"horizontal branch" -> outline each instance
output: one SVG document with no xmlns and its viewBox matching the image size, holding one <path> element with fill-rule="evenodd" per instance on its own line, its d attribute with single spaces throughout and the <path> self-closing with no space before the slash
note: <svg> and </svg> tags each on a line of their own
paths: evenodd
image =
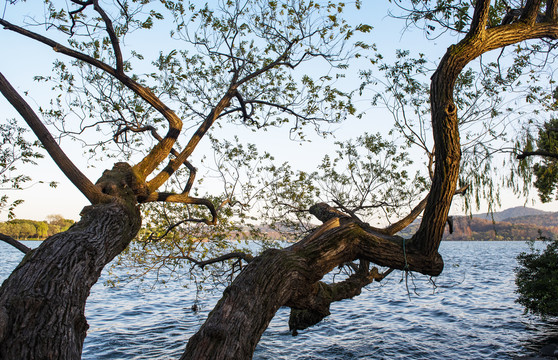
<svg viewBox="0 0 558 360">
<path fill-rule="evenodd" d="M 248 263 L 252 261 L 253 260 L 253 256 L 249 254 L 242 252 L 234 252 L 232 253 L 226 254 L 218 257 L 202 261 L 195 261 L 196 265 L 197 265 L 203 269 L 205 266 L 213 264 L 219 262 L 221 262 L 232 259 L 241 259 L 247 262 Z"/>
<path fill-rule="evenodd" d="M 387 235 L 394 235 L 402 230 L 412 223 L 422 212 L 425 208 L 427 203 L 427 196 L 414 207 L 410 213 L 400 220 L 392 224 L 385 228 L 379 228 L 373 227 L 359 219 L 354 213 L 342 206 L 339 202 L 335 201 L 347 214 L 334 208 L 325 203 L 319 203 L 312 206 L 309 211 L 313 215 L 317 217 L 320 221 L 325 222 L 333 218 L 351 218 L 367 231 Z M 454 195 L 463 195 L 468 188 L 468 185 L 467 185 L 455 190 Z"/>
<path fill-rule="evenodd" d="M 0 233 L 0 240 L 1 240 L 16 248 L 25 254 L 29 253 L 32 249 L 26 246 L 20 242 L 9 236 L 4 234 Z"/>
<path fill-rule="evenodd" d="M 210 212 L 212 216 L 211 220 L 206 219 L 202 219 L 196 220 L 191 218 L 190 221 L 194 221 L 206 223 L 208 225 L 215 225 L 217 222 L 218 215 L 214 205 L 209 199 L 191 197 L 187 194 L 163 193 L 152 192 L 148 197 L 143 199 L 139 199 L 139 203 L 156 202 L 167 202 L 187 204 L 200 205 L 207 207 Z"/>
<path fill-rule="evenodd" d="M 523 152 L 517 155 L 517 160 L 522 160 L 528 157 L 534 156 L 538 156 L 556 159 L 558 159 L 558 153 L 550 152 L 549 151 L 537 150 L 538 151 Z"/>
</svg>

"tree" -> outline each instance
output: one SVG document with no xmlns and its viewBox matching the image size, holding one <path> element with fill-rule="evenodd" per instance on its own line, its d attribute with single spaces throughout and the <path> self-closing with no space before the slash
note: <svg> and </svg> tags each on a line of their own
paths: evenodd
<svg viewBox="0 0 558 360">
<path fill-rule="evenodd" d="M 48 236 L 68 229 L 74 222 L 73 220 L 65 219 L 59 217 L 56 223 L 51 222 L 47 224 L 45 221 L 39 221 L 20 219 L 16 219 L 5 222 L 0 222 L 0 233 L 16 239 L 26 238 L 31 237 L 37 239 L 44 239 Z"/>
<path fill-rule="evenodd" d="M 50 38 L 4 19 L 0 21 L 5 31 L 12 31 L 46 46 L 71 59 L 72 70 L 61 60 L 55 61 L 55 73 L 61 81 L 52 90 L 75 95 L 65 108 L 61 96 L 55 99 L 51 108 L 40 108 L 40 117 L 15 90 L 4 76 L 0 74 L 0 90 L 28 124 L 53 160 L 92 204 L 83 210 L 81 220 L 65 232 L 51 236 L 36 250 L 28 251 L 22 263 L 3 284 L 0 293 L 0 353 L 2 357 L 51 358 L 79 358 L 87 326 L 83 313 L 89 289 L 96 281 L 103 267 L 126 247 L 139 230 L 140 222 L 139 203 L 163 202 L 198 205 L 208 209 L 202 217 L 189 220 L 210 225 L 216 224 L 217 208 L 210 200 L 190 195 L 196 172 L 189 160 L 195 148 L 217 120 L 234 122 L 257 128 L 278 125 L 293 119 L 292 133 L 299 136 L 302 125 L 341 120 L 344 113 L 352 111 L 346 95 L 328 85 L 330 79 L 325 78 L 315 81 L 308 75 L 303 80 L 309 91 L 300 92 L 288 71 L 315 57 L 334 65 L 344 59 L 343 41 L 354 31 L 336 17 L 343 9 L 342 4 L 331 3 L 324 6 L 310 2 L 223 1 L 217 4 L 220 11 L 179 2 L 164 1 L 161 5 L 138 2 L 116 2 L 109 13 L 96 1 L 76 1 L 70 1 L 71 9 L 59 8 L 51 1 L 45 1 L 47 30 L 59 33 Z M 122 38 L 138 29 L 151 28 L 155 22 L 163 17 L 159 10 L 168 12 L 177 25 L 173 35 L 186 41 L 197 52 L 191 56 L 186 50 L 161 53 L 155 64 L 158 73 L 143 78 L 131 73 L 134 60 L 142 60 L 137 52 L 123 53 Z M 108 139 L 93 139 L 92 152 L 114 156 L 111 150 L 126 158 L 139 157 L 134 166 L 119 161 L 95 183 L 91 182 L 66 155 L 44 124 L 64 129 L 63 134 L 76 138 L 86 130 L 106 127 L 114 135 Z M 183 166 L 189 173 L 180 193 L 158 190 Z M 183 119 L 196 128 L 182 147 L 177 144 L 183 125 Z M 68 115 L 75 116 L 82 127 L 75 130 L 66 121 Z M 54 39 L 65 34 L 69 39 L 66 46 Z M 176 103 L 177 114 L 162 99 Z M 52 75 L 36 79 L 58 81 Z M 83 82 L 75 82 L 76 76 L 82 76 Z M 160 129 L 167 130 L 164 136 L 159 136 Z M 199 88 L 204 83 L 212 87 Z"/>
<path fill-rule="evenodd" d="M 465 10 L 457 20 L 467 19 L 470 26 L 463 40 L 449 48 L 433 76 L 430 89 L 432 122 L 436 160 L 432 183 L 428 196 L 423 203 L 424 212 L 420 227 L 409 241 L 393 236 L 408 219 L 386 229 L 375 229 L 363 228 L 356 220 L 333 211 L 322 205 L 314 207 L 311 212 L 323 221 L 324 225 L 298 243 L 284 250 L 266 253 L 256 260 L 252 261 L 225 292 L 224 296 L 196 335 L 191 338 L 183 358 L 213 357 L 218 358 L 249 358 L 257 340 L 274 313 L 280 306 L 285 305 L 305 313 L 304 317 L 314 323 L 327 314 L 330 303 L 360 289 L 362 285 L 382 276 L 365 268 L 340 286 L 344 291 L 335 286 L 318 285 L 315 281 L 338 264 L 358 258 L 395 269 L 408 269 L 431 275 L 439 275 L 444 265 L 437 251 L 457 183 L 461 156 L 457 112 L 453 97 L 455 83 L 463 68 L 471 61 L 486 52 L 529 39 L 540 38 L 556 38 L 556 3 L 546 3 L 545 21 L 538 23 L 537 18 L 541 2 L 532 1 L 527 3 L 518 22 L 496 26 L 491 23 L 495 9 L 491 7 L 490 1 L 476 1 L 472 14 Z M 428 20 L 439 12 L 450 11 L 449 7 L 422 12 Z M 271 285 L 274 289 L 273 298 L 265 297 L 265 288 Z M 296 330 L 296 320 L 302 316 L 296 314 L 292 319 Z M 245 301 L 254 298 L 254 293 L 259 301 Z M 251 318 L 245 314 L 258 314 Z M 248 344 L 245 348 L 237 344 Z M 269 269 L 263 274 L 262 268 Z M 260 318 L 269 315 L 264 321 Z M 444 21 L 448 18 L 441 16 Z"/>
<path fill-rule="evenodd" d="M 48 233 L 48 224 L 42 221 L 41 222 L 37 222 L 35 223 L 37 238 L 41 239 L 45 239 L 47 237 Z"/>
<path fill-rule="evenodd" d="M 48 221 L 48 225 L 51 226 L 57 227 L 59 232 L 60 231 L 66 231 L 70 226 L 74 224 L 74 221 L 69 219 L 65 219 L 60 215 L 48 215 L 46 220 Z"/>
<path fill-rule="evenodd" d="M 536 249 L 534 241 L 530 243 L 530 251 L 521 253 L 518 257 L 518 266 L 516 269 L 516 278 L 517 292 L 519 295 L 516 301 L 524 307 L 526 312 L 545 317 L 551 316 L 552 317 L 558 316 L 558 302 L 556 296 L 558 292 L 558 284 L 557 280 L 558 270 L 558 241 L 551 239 L 541 238 L 547 242 L 546 247 L 541 250 Z"/>
<path fill-rule="evenodd" d="M 68 108 L 83 121 L 80 131 L 65 129 L 68 136 L 78 136 L 85 128 L 109 126 L 121 157 L 140 158 L 133 166 L 119 162 L 93 185 L 69 160 L 32 109 L 1 75 L 0 90 L 26 121 L 55 162 L 93 204 L 83 210 L 81 220 L 65 232 L 53 236 L 29 254 L 0 288 L 0 354 L 4 357 L 79 358 L 87 325 L 82 311 L 90 288 L 105 265 L 125 248 L 138 231 L 141 220 L 137 205 L 159 201 L 199 205 L 208 209 L 210 217 L 188 219 L 214 225 L 220 204 L 189 195 L 196 172 L 189 161 L 200 140 L 220 118 L 258 129 L 293 121 L 293 134 L 302 136 L 301 125 L 340 120 L 354 110 L 345 95 L 328 84 L 335 76 L 322 77 L 318 82 L 305 75 L 300 81 L 308 92 L 301 91 L 287 71 L 316 56 L 335 64 L 341 46 L 354 30 L 341 21 L 342 4 L 289 1 L 220 1 L 220 12 L 207 6 L 198 10 L 181 2 L 162 2 L 174 17 L 177 28 L 174 33 L 194 46 L 196 54 L 174 51 L 161 55 L 155 63 L 159 72 L 146 78 L 128 75 L 134 62 L 124 60 L 120 39 L 137 28 L 150 28 L 163 15 L 145 4 L 118 2 L 115 12 L 107 12 L 97 0 L 71 1 L 72 10 L 59 9 L 47 0 L 48 28 L 71 36 L 68 46 L 2 19 L 1 25 L 75 60 L 73 64 L 84 81 L 79 83 L 66 64 L 58 60 L 55 71 L 62 81 L 59 89 L 75 95 Z M 248 359 L 272 317 L 281 306 L 291 306 L 290 328 L 295 332 L 316 323 L 329 314 L 330 303 L 357 295 L 361 288 L 396 269 L 436 276 L 444 269 L 438 249 L 453 196 L 463 189 L 457 189 L 461 158 L 459 121 L 454 93 L 459 76 L 469 63 L 486 52 L 531 39 L 557 39 L 557 2 L 528 0 L 517 21 L 497 23 L 506 15 L 500 3 L 481 0 L 473 4 L 449 1 L 434 5 L 427 1 L 412 1 L 410 5 L 425 6 L 411 10 L 410 19 L 436 22 L 465 34 L 459 42 L 449 47 L 432 77 L 430 88 L 430 110 L 433 136 L 432 177 L 428 193 L 408 214 L 383 229 L 366 224 L 355 212 L 365 206 L 352 202 L 353 210 L 340 203 L 338 210 L 325 203 L 314 204 L 309 212 L 324 223 L 287 249 L 271 249 L 249 261 L 225 292 L 205 323 L 187 344 L 183 359 Z M 182 165 L 189 171 L 183 193 L 176 194 L 159 190 Z M 353 274 L 339 283 L 327 284 L 320 281 L 331 269 L 354 261 Z M 199 124 L 185 146 L 178 147 L 177 140 L 182 130 L 182 117 Z M 423 212 L 419 230 L 408 240 L 395 235 Z M 63 120 L 67 114 L 61 103 L 54 102 L 55 108 L 42 111 L 43 120 Z M 181 117 L 162 101 L 178 100 Z M 97 140 L 93 145 L 110 153 L 109 141 Z M 157 133 L 164 124 L 168 131 L 164 137 Z M 151 135 L 156 141 L 151 148 L 145 135 Z M 140 60 L 141 55 L 130 51 L 130 58 Z M 358 25 L 357 30 L 368 31 L 370 27 Z M 389 268 L 381 274 L 378 265 Z M 74 39 L 85 33 L 85 41 Z M 322 115 L 335 112 L 333 119 Z"/>
</svg>

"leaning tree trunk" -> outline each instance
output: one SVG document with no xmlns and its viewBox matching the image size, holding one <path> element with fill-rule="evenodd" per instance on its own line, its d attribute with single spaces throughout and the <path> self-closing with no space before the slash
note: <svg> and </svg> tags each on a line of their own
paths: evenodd
<svg viewBox="0 0 558 360">
<path fill-rule="evenodd" d="M 358 259 L 393 268 L 411 270 L 431 275 L 437 275 L 442 271 L 443 265 L 438 249 L 458 180 L 461 156 L 458 116 L 453 94 L 456 81 L 463 68 L 472 60 L 486 52 L 521 41 L 534 38 L 558 38 L 558 28 L 555 23 L 557 6 L 553 0 L 546 15 L 552 22 L 539 24 L 535 22 L 540 0 L 529 1 L 519 23 L 507 26 L 487 27 L 491 0 L 477 0 L 469 33 L 463 40 L 448 49 L 432 78 L 431 89 L 431 104 L 432 124 L 435 147 L 435 170 L 420 227 L 413 237 L 405 242 L 400 238 L 373 231 L 368 227 L 351 219 L 341 217 L 329 220 L 313 234 L 287 249 L 265 253 L 249 264 L 226 291 L 202 327 L 189 341 L 182 359 L 250 359 L 260 336 L 279 307 L 284 305 L 292 307 L 290 326 L 293 331 L 319 321 L 329 313 L 329 303 L 341 298 L 354 296 L 376 274 L 365 271 L 339 286 L 328 286 L 318 281 L 333 268 L 347 261 Z"/>
<path fill-rule="evenodd" d="M 120 201 L 110 203 L 90 206 L 83 209 L 81 220 L 65 232 L 54 235 L 46 240 L 36 249 L 28 253 L 0 289 L 0 359 L 80 359 L 84 340 L 88 326 L 84 316 L 85 304 L 91 288 L 97 281 L 104 266 L 126 247 L 139 229 L 141 218 L 137 208 Z"/>
<path fill-rule="evenodd" d="M 291 316 L 290 327 L 293 332 L 316 323 L 329 314 L 329 306 L 332 302 L 358 295 L 362 287 L 381 277 L 377 269 L 360 271 L 345 281 L 331 286 L 319 281 L 326 274 L 338 266 L 357 259 L 383 265 L 389 264 L 392 268 L 409 269 L 432 275 L 438 275 L 443 269 L 442 259 L 438 253 L 427 257 L 410 249 L 403 251 L 404 242 L 401 237 L 380 234 L 365 230 L 355 220 L 348 217 L 336 217 L 328 220 L 310 235 L 293 246 L 280 250 L 269 250 L 249 263 L 230 286 L 224 292 L 223 296 L 200 329 L 189 341 L 182 359 L 250 359 L 261 336 L 278 309 L 282 306 L 288 306 L 298 312 Z"/>
</svg>

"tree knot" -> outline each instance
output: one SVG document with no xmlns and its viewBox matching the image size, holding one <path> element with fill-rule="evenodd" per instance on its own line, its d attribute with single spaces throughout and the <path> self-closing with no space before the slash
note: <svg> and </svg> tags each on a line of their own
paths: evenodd
<svg viewBox="0 0 558 360">
<path fill-rule="evenodd" d="M 309 212 L 317 218 L 324 223 L 333 218 L 345 218 L 350 216 L 334 208 L 323 202 L 314 205 L 310 207 Z"/>
<path fill-rule="evenodd" d="M 119 198 L 134 198 L 147 196 L 148 191 L 147 186 L 144 180 L 140 178 L 130 165 L 124 162 L 117 162 L 111 170 L 105 170 L 102 175 L 96 183 L 96 186 L 100 188 L 101 192 L 108 195 Z"/>
<path fill-rule="evenodd" d="M 447 106 L 445 110 L 446 114 L 449 116 L 454 116 L 456 114 L 457 110 L 455 104 L 454 105 L 451 101 Z"/>
</svg>

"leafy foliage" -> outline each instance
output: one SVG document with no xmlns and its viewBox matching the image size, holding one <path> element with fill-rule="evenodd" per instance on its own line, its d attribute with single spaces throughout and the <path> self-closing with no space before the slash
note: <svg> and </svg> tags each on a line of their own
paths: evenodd
<svg viewBox="0 0 558 360">
<path fill-rule="evenodd" d="M 227 260 L 204 265 L 204 272 L 200 271 L 200 267 L 203 262 L 229 254 L 241 252 L 249 257 L 257 247 L 261 250 L 270 246 L 269 235 L 262 230 L 255 212 L 250 210 L 261 194 L 263 182 L 259 177 L 269 169 L 272 158 L 268 153 L 260 154 L 252 144 L 244 145 L 238 143 L 236 137 L 234 142 L 212 139 L 212 144 L 215 151 L 213 158 L 214 167 L 198 183 L 217 180 L 219 185 L 223 187 L 223 194 L 219 196 L 206 194 L 205 198 L 211 199 L 219 213 L 219 220 L 216 225 L 208 226 L 200 220 L 210 216 L 207 210 L 192 205 L 176 204 L 147 204 L 142 207 L 144 224 L 137 237 L 129 247 L 118 256 L 112 267 L 124 267 L 129 271 L 126 278 L 111 278 L 106 282 L 111 285 L 136 279 L 144 280 L 144 275 L 150 272 L 156 272 L 156 282 L 163 283 L 171 279 L 182 280 L 186 287 L 192 280 L 199 289 L 210 289 L 222 283 L 231 281 L 246 260 L 237 256 Z M 177 176 L 169 183 L 181 188 L 180 176 Z M 259 240 L 261 244 L 249 246 L 247 240 Z M 193 188 L 196 194 L 200 190 Z"/>
<path fill-rule="evenodd" d="M 537 189 L 542 202 L 547 202 L 551 201 L 553 196 L 558 199 L 558 194 L 557 190 L 558 184 L 558 119 L 554 118 L 544 124 L 542 128 L 539 131 L 536 143 L 539 151 L 545 152 L 549 154 L 555 154 L 557 157 L 543 156 L 538 163 L 534 164 L 533 169 L 536 178 L 534 185 Z"/>
<path fill-rule="evenodd" d="M 26 239 L 34 239 L 43 240 L 47 237 L 67 230 L 70 226 L 74 224 L 73 220 L 63 218 L 59 215 L 50 215 L 46 221 L 38 221 L 22 219 L 16 219 L 5 222 L 0 222 L 0 233 L 7 235 L 15 239 L 25 240 Z"/>
<path fill-rule="evenodd" d="M 283 247 L 286 240 L 298 239 L 317 226 L 308 209 L 318 202 L 333 202 L 340 208 L 367 221 L 392 221 L 413 206 L 419 197 L 423 196 L 429 182 L 417 172 L 414 176 L 407 169 L 413 164 L 404 148 L 385 140 L 378 134 L 365 134 L 352 141 L 337 142 L 335 157 L 325 156 L 314 172 L 296 171 L 287 163 L 278 165 L 269 153 L 259 153 L 254 144 L 242 144 L 236 136 L 233 141 L 211 138 L 214 151 L 213 162 L 204 182 L 215 180 L 224 185 L 223 194 L 218 197 L 206 195 L 220 211 L 220 218 L 216 227 L 189 220 L 205 218 L 209 215 L 198 208 L 189 205 L 151 204 L 143 207 L 144 225 L 135 242 L 120 255 L 112 266 L 125 266 L 129 273 L 126 278 L 112 278 L 110 284 L 143 277 L 147 272 L 156 271 L 160 283 L 173 278 L 194 280 L 198 287 L 228 283 L 246 260 L 236 257 L 227 261 L 205 265 L 203 273 L 199 271 L 199 263 L 237 252 L 254 255 L 270 247 Z"/>
<path fill-rule="evenodd" d="M 38 140 L 32 142 L 27 140 L 24 134 L 28 130 L 19 126 L 14 118 L 0 125 L 0 188 L 3 190 L 21 190 L 25 184 L 31 181 L 31 177 L 18 171 L 18 166 L 24 164 L 36 164 L 35 160 L 44 157 L 38 150 L 41 146 Z M 22 200 L 14 200 L 10 202 L 8 195 L 4 194 L 0 196 L 0 211 L 8 211 L 8 218 L 14 218 L 13 212 L 16 206 L 22 203 Z"/>
<path fill-rule="evenodd" d="M 505 103 L 500 95 L 504 85 L 496 83 L 486 72 L 480 71 L 474 66 L 470 66 L 458 76 L 455 86 L 455 104 L 458 110 L 462 156 L 462 164 L 460 168 L 460 186 L 469 185 L 469 189 L 465 195 L 465 205 L 470 208 L 470 203 L 479 206 L 482 198 L 492 204 L 499 202 L 499 187 L 495 175 L 494 157 L 501 149 L 506 139 L 506 132 L 511 120 L 508 116 L 511 110 L 505 109 Z M 373 105 L 385 106 L 392 115 L 394 122 L 391 134 L 402 137 L 415 154 L 423 154 L 425 166 L 433 177 L 434 153 L 434 143 L 430 121 L 430 88 L 429 83 L 433 70 L 425 55 L 421 53 L 413 55 L 407 50 L 396 50 L 394 63 L 386 63 L 382 56 L 377 59 L 378 70 L 361 71 L 363 82 L 360 90 L 364 93 L 371 92 Z"/>
<path fill-rule="evenodd" d="M 340 121 L 355 112 L 350 92 L 333 85 L 343 76 L 350 59 L 358 54 L 348 41 L 355 32 L 369 32 L 371 27 L 365 25 L 351 26 L 343 19 L 344 2 L 233 0 L 220 0 L 203 5 L 187 1 L 164 1 L 158 2 L 130 1 L 105 4 L 121 44 L 126 39 L 135 39 L 142 30 L 154 28 L 161 32 L 169 31 L 173 40 L 161 44 L 161 50 L 151 62 L 133 49 L 123 53 L 123 70 L 135 81 L 147 87 L 177 113 L 188 128 L 195 127 L 207 117 L 226 93 L 236 92 L 231 102 L 218 116 L 222 119 L 217 126 L 235 124 L 255 130 L 275 126 L 290 125 L 292 138 L 303 139 L 308 126 L 324 134 L 320 124 Z M 99 70 L 78 60 L 55 60 L 53 75 L 36 76 L 37 81 L 48 81 L 56 94 L 49 107 L 41 107 L 42 115 L 65 136 L 69 136 L 86 145 L 91 156 L 110 156 L 128 160 L 151 144 L 150 131 L 164 131 L 164 118 L 118 81 Z M 53 1 L 47 1 L 49 13 L 45 21 L 49 29 L 71 35 L 68 46 L 115 67 L 114 41 L 103 31 L 102 18 L 86 9 L 70 3 L 71 12 L 58 7 Z M 312 59 L 326 69 L 327 74 L 295 70 Z M 95 130 L 95 141 L 86 141 L 83 135 Z M 361 51 L 371 46 L 358 46 Z M 100 131 L 110 136 L 100 137 Z"/>
<path fill-rule="evenodd" d="M 558 316 L 558 241 L 551 239 L 544 239 L 546 242 L 546 247 L 542 251 L 535 248 L 535 242 L 530 242 L 530 252 L 526 253 L 522 253 L 517 257 L 519 265 L 516 269 L 516 281 L 518 297 L 517 302 L 525 307 L 525 311 L 537 315 L 544 316 Z"/>
<path fill-rule="evenodd" d="M 288 163 L 276 164 L 273 157 L 267 153 L 259 155 L 254 145 L 233 144 L 222 140 L 218 141 L 214 140 L 214 149 L 219 158 L 227 161 L 220 160 L 216 171 L 221 178 L 229 177 L 227 194 L 237 205 L 242 204 L 259 224 L 264 224 L 289 239 L 296 239 L 316 226 L 314 218 L 309 212 L 310 207 L 319 202 L 335 203 L 339 208 L 368 221 L 391 221 L 412 206 L 424 192 L 428 182 L 418 171 L 414 176 L 410 170 L 413 163 L 406 151 L 407 146 L 399 146 L 392 142 L 384 139 L 380 134 L 365 134 L 354 139 L 334 144 L 336 149 L 334 155 L 325 155 L 320 163 L 315 166 L 316 170 L 311 172 L 293 169 Z M 232 189 L 236 189 L 236 195 L 231 197 Z"/>
<path fill-rule="evenodd" d="M 193 281 L 199 289 L 211 289 L 223 283 L 231 281 L 238 271 L 242 269 L 243 259 L 237 257 L 205 265 L 202 272 L 201 265 L 205 260 L 217 258 L 227 254 L 239 252 L 249 255 L 253 251 L 246 241 L 253 236 L 261 239 L 265 237 L 256 228 L 241 225 L 241 221 L 234 221 L 233 211 L 222 211 L 219 223 L 213 227 L 200 222 L 191 222 L 186 220 L 204 216 L 197 207 L 175 204 L 149 204 L 143 208 L 145 224 L 132 244 L 125 249 L 110 266 L 109 271 L 111 275 L 117 274 L 111 270 L 116 267 L 123 267 L 127 269 L 125 278 L 112 276 L 105 283 L 113 285 L 138 279 L 143 282 L 147 273 L 156 273 L 155 283 L 149 285 L 163 284 L 171 279 L 182 282 L 183 286 L 189 286 Z M 217 204 L 222 199 L 213 199 Z"/>
<path fill-rule="evenodd" d="M 519 44 L 511 48 L 503 48 L 497 53 L 490 53 L 471 63 L 460 73 L 455 84 L 454 97 L 459 122 L 462 156 L 460 171 L 460 187 L 468 183 L 469 187 L 464 199 L 466 209 L 478 208 L 483 201 L 487 202 L 490 208 L 500 204 L 500 191 L 504 186 L 517 193 L 528 197 L 533 173 L 528 167 L 518 163 L 516 157 L 518 150 L 525 146 L 525 140 L 532 136 L 525 129 L 526 136 L 518 136 L 518 129 L 532 127 L 554 116 L 556 109 L 553 69 L 548 60 L 553 57 L 550 46 L 544 42 Z M 430 91 L 429 82 L 434 70 L 424 53 L 413 54 L 407 50 L 397 50 L 393 62 L 387 62 L 382 55 L 377 55 L 373 62 L 376 67 L 361 72 L 362 79 L 361 94 L 371 94 L 372 105 L 382 105 L 390 112 L 394 120 L 394 127 L 391 132 L 400 136 L 411 146 L 423 154 L 430 167 L 435 163 L 433 142 L 430 124 Z M 511 157 L 510 161 L 505 160 L 508 153 Z"/>
</svg>

